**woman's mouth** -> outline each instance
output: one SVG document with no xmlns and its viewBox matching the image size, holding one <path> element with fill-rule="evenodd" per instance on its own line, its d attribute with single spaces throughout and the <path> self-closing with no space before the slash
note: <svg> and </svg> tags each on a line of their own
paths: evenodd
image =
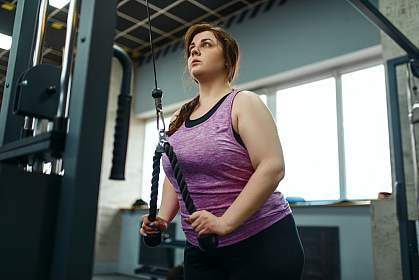
<svg viewBox="0 0 419 280">
<path fill-rule="evenodd" d="M 201 61 L 199 60 L 194 60 L 191 62 L 191 66 L 197 64 L 201 63 Z"/>
</svg>

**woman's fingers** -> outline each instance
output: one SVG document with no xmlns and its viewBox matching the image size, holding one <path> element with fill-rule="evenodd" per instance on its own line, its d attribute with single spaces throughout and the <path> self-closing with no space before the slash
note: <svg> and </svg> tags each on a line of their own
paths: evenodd
<svg viewBox="0 0 419 280">
<path fill-rule="evenodd" d="M 156 231 L 156 227 L 152 227 L 148 226 L 145 224 L 143 224 L 142 227 L 146 232 L 155 231 Z"/>
<path fill-rule="evenodd" d="M 142 217 L 142 221 L 143 220 L 139 233 L 141 234 L 139 235 L 145 236 L 150 235 L 157 234 L 159 230 L 156 227 L 155 223 L 151 223 L 149 220 L 147 215 L 146 215 Z"/>
<path fill-rule="evenodd" d="M 150 234 L 155 234 L 159 232 L 160 231 L 156 228 L 144 226 L 142 226 L 141 229 L 144 232 L 149 235 Z"/>
<path fill-rule="evenodd" d="M 150 232 L 152 231 L 148 232 L 146 231 L 142 228 L 140 228 L 140 233 L 142 236 L 146 236 L 155 234 L 155 232 Z"/>
<path fill-rule="evenodd" d="M 167 226 L 166 225 L 164 222 L 158 221 L 154 221 L 156 222 L 147 223 L 143 223 L 141 228 L 143 228 L 146 233 L 149 234 L 156 233 L 160 231 L 165 231 Z"/>
<path fill-rule="evenodd" d="M 194 230 L 199 233 L 201 231 L 205 229 L 207 227 L 203 224 L 199 224 Z"/>
<path fill-rule="evenodd" d="M 197 211 L 191 214 L 188 219 L 189 223 L 192 223 L 201 217 L 201 216 L 206 214 L 206 211 L 204 210 L 199 210 L 201 211 Z"/>
<path fill-rule="evenodd" d="M 198 217 L 198 219 L 197 217 L 191 225 L 194 230 L 196 230 L 196 229 L 202 222 L 202 221 L 201 217 Z"/>
<path fill-rule="evenodd" d="M 141 227 L 139 231 L 140 235 L 144 236 L 156 234 L 167 230 L 168 222 L 167 222 L 159 217 L 155 217 L 157 219 L 152 222 L 149 220 L 147 215 L 146 215 L 142 217 L 142 221 Z"/>
<path fill-rule="evenodd" d="M 141 227 L 139 232 L 141 236 L 147 236 L 147 235 L 143 228 L 142 229 Z"/>
</svg>

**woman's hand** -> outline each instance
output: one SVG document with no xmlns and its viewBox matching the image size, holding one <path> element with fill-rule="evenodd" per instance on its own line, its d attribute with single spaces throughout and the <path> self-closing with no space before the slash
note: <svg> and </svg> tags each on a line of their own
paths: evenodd
<svg viewBox="0 0 419 280">
<path fill-rule="evenodd" d="M 222 217 L 218 217 L 207 211 L 203 210 L 201 211 L 197 211 L 184 220 L 193 226 L 192 227 L 199 235 L 206 234 L 215 234 L 221 236 L 231 233 L 233 229 L 228 226 L 225 222 Z"/>
<path fill-rule="evenodd" d="M 168 226 L 168 222 L 160 217 L 157 216 L 155 221 L 154 222 L 150 222 L 148 218 L 148 215 L 145 215 L 141 218 L 143 218 L 143 222 L 139 231 L 140 235 L 145 236 L 156 234 L 160 231 L 161 232 L 163 232 L 167 230 Z"/>
</svg>

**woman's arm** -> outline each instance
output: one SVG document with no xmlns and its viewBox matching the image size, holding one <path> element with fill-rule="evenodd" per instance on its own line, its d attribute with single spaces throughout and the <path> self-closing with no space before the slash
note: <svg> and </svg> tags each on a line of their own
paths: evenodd
<svg viewBox="0 0 419 280">
<path fill-rule="evenodd" d="M 173 186 L 167 178 L 168 177 L 165 177 L 162 194 L 162 200 L 159 212 L 159 217 L 169 222 L 170 223 L 176 215 L 179 209 L 179 204 L 178 200 L 177 195 Z"/>
<path fill-rule="evenodd" d="M 192 226 L 199 234 L 208 233 L 214 233 L 223 235 L 231 232 L 243 223 L 263 205 L 269 197 L 275 190 L 278 184 L 284 176 L 285 172 L 285 168 L 282 149 L 278 135 L 276 126 L 271 113 L 256 94 L 247 91 L 237 95 L 233 104 L 233 117 L 237 116 L 237 129 L 248 151 L 253 166 L 255 171 L 254 172 L 240 194 L 233 203 L 227 210 L 224 215 L 216 220 L 209 212 L 203 211 L 199 211 L 195 214 L 190 216 L 189 220 L 192 224 Z"/>
<path fill-rule="evenodd" d="M 170 182 L 166 176 L 164 180 L 163 187 L 162 196 L 162 200 L 159 212 L 159 216 L 170 223 L 175 216 L 179 209 L 179 204 L 178 200 L 177 195 L 173 186 Z M 180 109 L 179 109 L 171 116 L 170 123 L 177 117 L 180 111 Z"/>
<path fill-rule="evenodd" d="M 163 192 L 161 206 L 159 212 L 159 214 L 154 222 L 150 222 L 147 215 L 142 216 L 143 222 L 140 229 L 140 235 L 145 236 L 155 234 L 159 231 L 163 232 L 167 230 L 169 224 L 175 216 L 179 208 L 179 206 L 175 190 L 169 181 L 166 176 L 164 181 L 163 188 Z"/>
<path fill-rule="evenodd" d="M 253 166 L 255 170 L 248 182 L 240 194 L 233 203 L 227 210 L 222 217 L 230 232 L 243 223 L 262 206 L 275 190 L 285 174 L 285 167 L 282 149 L 277 131 L 276 125 L 270 112 L 257 95 L 250 92 L 245 92 L 236 96 L 237 122 L 238 131 L 248 151 Z"/>
</svg>

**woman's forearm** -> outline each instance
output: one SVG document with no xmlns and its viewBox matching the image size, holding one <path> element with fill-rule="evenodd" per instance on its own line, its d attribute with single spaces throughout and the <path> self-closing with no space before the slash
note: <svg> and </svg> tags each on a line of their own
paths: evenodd
<svg viewBox="0 0 419 280">
<path fill-rule="evenodd" d="M 163 189 L 162 200 L 159 212 L 159 217 L 169 222 L 170 223 L 176 215 L 179 209 L 179 204 L 176 192 L 175 192 L 174 188 L 168 180 L 166 177 L 163 185 Z"/>
<path fill-rule="evenodd" d="M 234 230 L 247 220 L 250 216 L 257 212 L 275 190 L 278 184 L 284 176 L 284 168 L 275 160 L 265 160 L 260 163 L 244 188 L 240 194 L 233 203 L 226 211 L 221 218 L 228 227 L 228 233 Z"/>
</svg>

